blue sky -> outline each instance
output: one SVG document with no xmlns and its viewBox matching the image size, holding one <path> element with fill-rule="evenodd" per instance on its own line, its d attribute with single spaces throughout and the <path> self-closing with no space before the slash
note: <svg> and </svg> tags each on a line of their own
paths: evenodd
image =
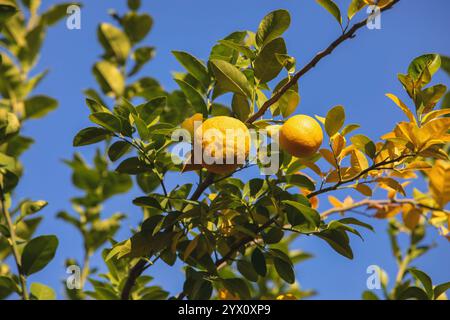
<svg viewBox="0 0 450 320">
<path fill-rule="evenodd" d="M 71 157 L 76 150 L 72 146 L 73 136 L 81 129 L 89 125 L 82 90 L 96 85 L 90 70 L 93 62 L 99 58 L 101 50 L 96 40 L 96 27 L 99 22 L 110 21 L 107 9 L 114 8 L 121 12 L 125 10 L 125 0 L 107 1 L 84 1 L 81 30 L 68 30 L 62 22 L 49 31 L 37 69 L 50 68 L 50 73 L 36 92 L 46 94 L 59 100 L 60 107 L 44 119 L 27 124 L 23 134 L 35 137 L 37 143 L 22 157 L 26 170 L 15 198 L 45 199 L 50 203 L 42 213 L 45 217 L 38 234 L 58 234 L 60 244 L 56 259 L 43 271 L 31 277 L 30 282 L 38 281 L 58 288 L 58 296 L 62 298 L 62 282 L 66 276 L 63 260 L 68 257 L 82 258 L 81 238 L 74 228 L 54 218 L 58 210 L 71 210 L 69 199 L 79 193 L 70 183 L 70 170 L 60 160 Z M 404 120 L 403 115 L 383 94 L 391 92 L 408 101 L 396 78 L 397 73 L 405 71 L 410 61 L 416 56 L 430 52 L 450 54 L 448 9 L 450 4 L 447 0 L 403 0 L 392 10 L 382 15 L 382 30 L 362 29 L 355 39 L 346 42 L 300 80 L 301 103 L 297 111 L 309 115 L 325 115 L 328 109 L 337 104 L 345 105 L 348 121 L 362 124 L 362 132 L 375 139 L 391 129 L 397 121 Z M 170 50 L 185 50 L 203 59 L 207 58 L 210 48 L 219 39 L 236 30 L 255 30 L 263 16 L 274 9 L 284 8 L 290 11 L 293 23 L 285 35 L 289 53 L 297 58 L 297 62 L 300 67 L 338 36 L 339 28 L 335 20 L 312 0 L 251 0 L 205 1 L 166 0 L 162 1 L 144 1 L 143 10 L 153 16 L 156 24 L 144 43 L 157 47 L 157 56 L 140 74 L 157 78 L 168 91 L 177 87 L 170 73 L 181 69 Z M 396 270 L 385 231 L 386 221 L 372 221 L 377 233 L 364 232 L 365 242 L 352 238 L 355 259 L 350 261 L 336 254 L 324 242 L 312 237 L 304 237 L 296 243 L 296 247 L 314 254 L 315 258 L 299 265 L 296 276 L 303 287 L 318 290 L 317 299 L 358 299 L 365 288 L 368 265 L 376 264 L 387 270 L 392 279 Z M 437 284 L 449 280 L 450 256 L 447 241 L 439 237 L 434 229 L 429 229 L 428 242 L 437 242 L 439 246 L 415 264 L 428 273 Z M 105 215 L 118 211 L 124 212 L 129 216 L 118 235 L 117 240 L 125 239 L 141 217 L 139 209 L 131 204 L 131 199 L 142 194 L 134 188 L 131 193 L 113 198 L 105 204 Z M 150 268 L 149 272 L 166 289 L 176 294 L 181 287 L 184 279 L 180 266 L 170 268 L 163 265 Z M 171 175 L 168 186 L 188 181 L 191 176 Z M 77 149 L 88 159 L 92 157 L 94 148 Z M 449 78 L 440 72 L 435 78 L 435 82 L 449 83 Z M 91 265 L 103 267 L 99 257 L 95 256 Z M 245 179 L 256 172 L 249 171 L 240 175 Z M 328 209 L 327 199 L 322 199 L 322 210 Z M 337 1 L 342 8 L 346 8 L 349 1 Z M 46 7 L 62 1 L 44 1 Z M 343 193 L 334 194 L 342 199 Z"/>
</svg>

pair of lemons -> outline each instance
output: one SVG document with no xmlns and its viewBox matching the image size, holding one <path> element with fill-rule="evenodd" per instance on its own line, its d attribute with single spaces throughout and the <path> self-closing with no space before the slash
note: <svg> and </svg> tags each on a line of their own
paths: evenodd
<svg viewBox="0 0 450 320">
<path fill-rule="evenodd" d="M 226 163 L 226 155 L 229 153 L 236 155 L 244 154 L 246 159 L 250 150 L 250 134 L 246 125 L 238 119 L 226 116 L 218 116 L 207 119 L 203 123 L 203 118 L 202 114 L 198 113 L 183 121 L 181 127 L 189 131 L 194 140 L 201 141 L 202 150 L 208 149 L 209 154 L 213 156 L 219 154 L 219 158 L 222 157 L 223 163 L 211 163 L 213 164 L 202 163 L 202 167 L 213 173 L 222 174 L 226 174 L 235 170 L 240 165 L 234 161 L 231 163 Z M 313 155 L 320 147 L 323 139 L 323 135 L 321 127 L 315 119 L 306 115 L 295 115 L 287 120 L 281 127 L 279 131 L 279 142 L 281 149 L 293 156 L 298 157 L 307 157 Z M 202 122 L 201 125 L 195 128 L 195 121 Z M 218 135 L 208 134 L 212 130 Z M 217 142 L 217 136 L 221 140 Z"/>
</svg>

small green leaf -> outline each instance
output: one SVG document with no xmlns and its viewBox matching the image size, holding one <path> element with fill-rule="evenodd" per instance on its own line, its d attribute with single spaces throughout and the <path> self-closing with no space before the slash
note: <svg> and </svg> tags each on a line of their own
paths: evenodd
<svg viewBox="0 0 450 320">
<path fill-rule="evenodd" d="M 345 112 L 343 106 L 338 105 L 338 106 L 333 107 L 332 109 L 328 111 L 325 121 L 325 129 L 329 137 L 333 136 L 335 134 L 341 129 L 344 124 L 345 120 Z"/>
<path fill-rule="evenodd" d="M 255 270 L 252 264 L 249 262 L 245 260 L 238 260 L 237 263 L 237 268 L 240 273 L 248 280 L 253 282 L 257 282 L 258 280 L 258 275 Z"/>
<path fill-rule="evenodd" d="M 117 97 L 122 96 L 125 89 L 125 83 L 124 78 L 122 74 L 115 65 L 110 62 L 106 61 L 100 61 L 95 64 L 93 68 L 93 73 L 97 80 L 104 94 L 108 94 L 113 93 Z"/>
<path fill-rule="evenodd" d="M 55 254 L 56 250 L 58 246 L 58 239 L 53 235 L 43 235 L 45 236 L 40 236 L 29 241 L 24 248 L 22 255 L 22 272 L 26 275 L 30 275 L 35 273 L 43 269 L 53 258 Z"/>
<path fill-rule="evenodd" d="M 145 207 L 150 207 L 162 210 L 161 206 L 159 201 L 152 197 L 148 196 L 143 196 L 145 197 L 139 197 L 134 199 L 133 202 L 134 205 Z"/>
<path fill-rule="evenodd" d="M 433 299 L 434 294 L 433 289 L 432 281 L 430 277 L 425 273 L 424 272 L 417 269 L 410 268 L 408 270 L 416 280 L 420 281 L 427 294 L 429 299 Z"/>
<path fill-rule="evenodd" d="M 130 144 L 124 141 L 116 141 L 109 147 L 108 151 L 108 155 L 111 161 L 115 161 L 117 160 L 124 155 L 130 150 Z"/>
<path fill-rule="evenodd" d="M 74 138 L 73 142 L 73 146 L 81 146 L 93 144 L 104 140 L 109 136 L 112 134 L 108 131 L 102 128 L 94 127 L 89 127 L 84 129 L 83 129 L 79 132 L 78 132 Z"/>
<path fill-rule="evenodd" d="M 296 186 L 302 188 L 306 188 L 306 189 L 311 191 L 315 190 L 315 185 L 313 181 L 312 181 L 307 177 L 303 175 L 297 174 L 293 174 L 291 175 L 287 175 L 285 176 L 286 182 L 288 185 Z"/>
<path fill-rule="evenodd" d="M 254 62 L 254 74 L 256 78 L 260 80 L 261 83 L 266 83 L 278 76 L 278 74 L 282 71 L 283 66 L 279 61 L 276 55 L 279 54 L 286 54 L 287 50 L 284 40 L 281 38 L 277 38 L 266 44 L 257 57 Z"/>
<path fill-rule="evenodd" d="M 186 52 L 178 51 L 171 51 L 175 57 L 188 72 L 196 79 L 202 84 L 205 89 L 209 87 L 211 80 L 210 76 L 206 67 L 203 62 L 198 59 L 190 54 Z"/>
<path fill-rule="evenodd" d="M 244 280 L 237 278 L 230 278 L 228 279 L 222 279 L 222 282 L 225 288 L 231 293 L 238 296 L 242 299 L 247 300 L 245 299 L 250 299 L 251 296 L 250 291 L 247 284 Z"/>
<path fill-rule="evenodd" d="M 244 96 L 240 94 L 235 93 L 233 96 L 232 101 L 232 109 L 235 114 L 240 121 L 245 121 L 249 116 L 251 112 L 251 106 L 246 96 Z"/>
<path fill-rule="evenodd" d="M 43 284 L 34 282 L 36 283 L 31 283 L 30 290 L 31 294 L 34 299 L 41 300 L 54 300 L 56 299 L 56 295 L 55 291 L 51 288 Z"/>
<path fill-rule="evenodd" d="M 113 55 L 120 63 L 124 63 L 127 58 L 131 48 L 130 42 L 128 38 L 124 32 L 112 25 L 107 23 L 101 23 L 98 28 L 97 33 L 99 41 L 102 45 L 107 53 Z"/>
<path fill-rule="evenodd" d="M 343 230 L 331 229 L 332 230 L 327 229 L 315 235 L 324 240 L 337 252 L 342 255 L 350 259 L 353 259 L 353 253 L 351 248 L 349 244 L 349 239 L 347 234 Z"/>
<path fill-rule="evenodd" d="M 415 81 L 422 77 L 424 72 L 429 72 L 430 77 L 434 75 L 439 69 L 441 64 L 441 57 L 437 54 L 425 54 L 414 59 L 411 63 L 408 68 L 408 73 Z"/>
<path fill-rule="evenodd" d="M 267 269 L 266 262 L 264 255 L 259 248 L 255 248 L 253 252 L 252 253 L 251 260 L 253 267 L 257 274 L 258 274 L 263 277 L 265 277 L 267 273 Z"/>
<path fill-rule="evenodd" d="M 143 173 L 149 171 L 149 169 L 147 165 L 137 157 L 132 157 L 122 161 L 116 169 L 117 172 L 121 173 L 132 174 L 136 174 Z"/>
<path fill-rule="evenodd" d="M 371 139 L 366 136 L 361 134 L 353 135 L 350 139 L 353 145 L 359 150 L 363 152 L 369 156 L 370 158 L 374 158 L 376 153 L 376 147 L 374 143 Z"/>
<path fill-rule="evenodd" d="M 114 115 L 110 113 L 104 112 L 97 112 L 90 115 L 89 118 L 93 123 L 97 124 L 110 131 L 119 133 L 122 129 L 122 127 L 120 119 Z"/>
<path fill-rule="evenodd" d="M 352 1 L 348 9 L 347 16 L 350 21 L 362 8 L 363 8 L 368 4 L 363 0 L 352 0 Z"/>
<path fill-rule="evenodd" d="M 357 219 L 352 217 L 347 217 L 349 218 L 344 218 L 339 220 L 340 223 L 347 224 L 351 224 L 360 226 L 368 229 L 374 232 L 374 228 L 369 224 L 363 222 Z"/>
<path fill-rule="evenodd" d="M 295 276 L 294 271 L 292 265 L 285 261 L 285 260 L 278 258 L 274 258 L 273 262 L 276 270 L 279 276 L 288 283 L 292 285 L 295 281 Z"/>
<path fill-rule="evenodd" d="M 215 76 L 217 82 L 217 86 L 219 86 L 223 93 L 228 92 L 232 92 L 240 94 L 246 96 L 251 99 L 252 95 L 252 91 L 251 86 L 246 77 L 238 68 L 231 64 L 223 60 L 217 60 L 215 59 L 210 61 L 211 68 Z"/>
<path fill-rule="evenodd" d="M 202 113 L 206 118 L 208 114 L 208 111 L 206 103 L 201 93 L 199 92 L 192 86 L 188 83 L 184 81 L 179 79 L 175 79 L 175 80 L 182 90 L 186 97 L 194 108 L 196 112 Z"/>
<path fill-rule="evenodd" d="M 58 102 L 54 99 L 47 96 L 41 95 L 36 95 L 25 100 L 25 117 L 29 119 L 35 119 L 40 118 L 44 116 L 51 111 L 58 107 Z"/>
<path fill-rule="evenodd" d="M 266 44 L 275 39 L 279 37 L 289 28 L 290 22 L 290 15 L 288 11 L 284 10 L 277 10 L 270 13 L 264 17 L 259 26 L 256 36 L 256 43 L 261 49 Z"/>
<path fill-rule="evenodd" d="M 342 19 L 340 10 L 338 6 L 331 0 L 315 0 L 330 13 L 331 13 L 338 22 L 341 26 L 342 24 Z"/>
<path fill-rule="evenodd" d="M 450 289 L 450 282 L 446 282 L 436 286 L 434 289 L 434 298 L 436 299 L 448 290 Z"/>
</svg>

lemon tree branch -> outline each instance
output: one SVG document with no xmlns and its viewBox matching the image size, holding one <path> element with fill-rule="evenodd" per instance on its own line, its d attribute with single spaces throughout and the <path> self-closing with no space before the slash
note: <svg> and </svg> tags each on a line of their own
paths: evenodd
<svg viewBox="0 0 450 320">
<path fill-rule="evenodd" d="M 316 66 L 316 64 L 320 61 L 325 57 L 331 54 L 339 45 L 348 39 L 354 38 L 356 32 L 361 28 L 366 25 L 370 17 L 369 17 L 355 24 L 334 41 L 324 50 L 320 52 L 308 63 L 300 70 L 282 87 L 269 99 L 268 99 L 258 111 L 249 117 L 246 121 L 248 123 L 253 123 L 255 120 L 264 115 L 267 110 L 274 104 L 292 87 L 297 83 L 300 78 Z M 382 12 L 386 11 L 392 8 L 392 7 L 401 0 L 394 0 L 391 4 L 379 10 Z"/>
</svg>

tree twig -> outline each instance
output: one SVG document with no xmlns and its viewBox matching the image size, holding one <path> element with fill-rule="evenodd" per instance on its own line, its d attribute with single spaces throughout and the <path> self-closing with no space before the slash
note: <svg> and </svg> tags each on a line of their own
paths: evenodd
<svg viewBox="0 0 450 320">
<path fill-rule="evenodd" d="M 369 17 L 359 22 L 354 24 L 349 30 L 345 32 L 328 46 L 326 49 L 320 52 L 307 64 L 299 71 L 282 87 L 269 99 L 264 103 L 260 109 L 246 120 L 247 123 L 253 123 L 257 119 L 265 114 L 265 112 L 283 96 L 289 89 L 295 85 L 302 76 L 315 67 L 317 63 L 325 57 L 329 55 L 342 43 L 346 40 L 354 37 L 357 30 L 361 28 L 366 25 L 368 20 L 371 17 Z M 401 0 L 394 0 L 391 4 L 379 10 L 382 12 L 390 9 Z"/>
</svg>

